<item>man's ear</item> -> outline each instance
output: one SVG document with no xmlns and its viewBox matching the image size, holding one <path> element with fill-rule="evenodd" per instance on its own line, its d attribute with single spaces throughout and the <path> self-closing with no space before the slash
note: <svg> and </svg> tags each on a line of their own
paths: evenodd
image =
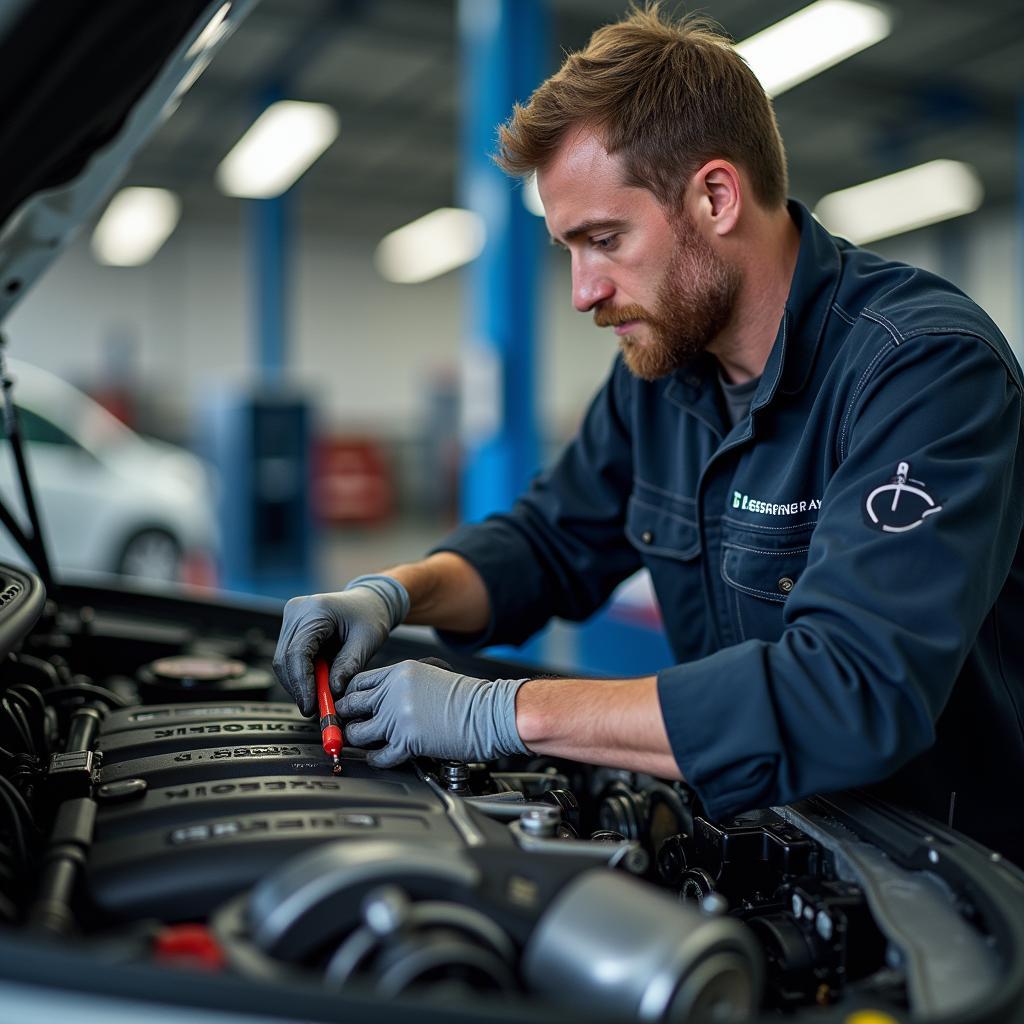
<svg viewBox="0 0 1024 1024">
<path fill-rule="evenodd" d="M 735 165 L 723 159 L 715 159 L 704 164 L 694 175 L 691 181 L 692 213 L 699 226 L 710 233 L 724 236 L 734 230 L 738 222 L 742 208 L 742 189 L 740 175 Z"/>
</svg>

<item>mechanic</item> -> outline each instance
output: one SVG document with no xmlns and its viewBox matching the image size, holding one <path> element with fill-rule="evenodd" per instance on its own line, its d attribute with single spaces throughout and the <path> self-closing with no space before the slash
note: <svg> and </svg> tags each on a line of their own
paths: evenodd
<svg viewBox="0 0 1024 1024">
<path fill-rule="evenodd" d="M 507 513 L 458 529 L 424 560 L 353 581 L 342 591 L 289 601 L 274 663 L 281 681 L 307 716 L 314 710 L 312 658 L 323 644 L 336 651 L 330 675 L 351 744 L 372 747 L 368 762 L 387 767 L 417 754 L 471 761 L 532 752 L 686 780 L 712 819 L 869 783 L 885 798 L 925 812 L 1024 863 L 1018 780 L 1024 777 L 1022 634 L 1021 372 L 1001 332 L 978 306 L 945 280 L 831 237 L 800 203 L 787 201 L 785 156 L 770 101 L 747 66 L 715 28 L 692 18 L 674 22 L 653 4 L 598 32 L 501 127 L 497 163 L 514 176 L 535 172 L 552 240 L 571 257 L 573 306 L 616 332 L 622 349 L 572 443 Z M 361 671 L 398 622 L 432 625 L 448 644 L 466 649 L 524 641 L 554 616 L 580 621 L 602 606 L 617 584 L 642 566 L 649 568 L 677 665 L 643 678 L 479 680 L 415 662 Z"/>
</svg>

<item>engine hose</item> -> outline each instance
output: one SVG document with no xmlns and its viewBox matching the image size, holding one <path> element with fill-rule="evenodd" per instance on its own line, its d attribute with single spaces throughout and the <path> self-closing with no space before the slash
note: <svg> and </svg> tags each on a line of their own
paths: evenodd
<svg viewBox="0 0 1024 1024">
<path fill-rule="evenodd" d="M 69 696 L 92 697 L 103 701 L 112 706 L 121 708 L 129 706 L 129 702 L 106 688 L 85 682 L 76 682 L 43 691 L 43 697 L 50 700 L 57 701 Z"/>
<path fill-rule="evenodd" d="M 47 731 L 47 721 L 46 706 L 41 694 L 35 687 L 24 683 L 18 683 L 8 688 L 6 692 L 7 698 L 19 701 L 25 710 L 25 714 L 31 730 L 36 755 L 43 755 L 48 752 L 49 746 Z"/>
<path fill-rule="evenodd" d="M 10 813 L 10 833 L 12 841 L 11 850 L 16 856 L 22 870 L 26 870 L 29 865 L 29 848 L 24 825 L 21 816 L 27 809 L 21 796 L 10 782 L 4 778 L 0 778 L 0 801 Z"/>
<path fill-rule="evenodd" d="M 60 676 L 55 666 L 49 662 L 37 657 L 23 653 L 13 656 L 19 666 L 45 677 L 46 683 L 49 687 L 59 686 L 61 681 Z"/>
<path fill-rule="evenodd" d="M 91 750 L 94 741 L 102 718 L 101 712 L 95 707 L 87 705 L 75 710 L 71 718 L 65 752 L 70 753 Z"/>
<path fill-rule="evenodd" d="M 36 896 L 28 917 L 29 927 L 53 934 L 67 934 L 74 930 L 76 924 L 71 905 L 79 874 L 84 865 L 92 839 L 97 804 L 90 798 L 84 797 L 76 800 L 65 801 L 58 812 L 44 857 L 44 864 Z M 75 710 L 70 721 L 65 754 L 91 750 L 102 718 L 102 712 L 94 706 L 84 706 Z"/>
<path fill-rule="evenodd" d="M 71 905 L 79 874 L 85 863 L 88 849 L 91 845 L 97 805 L 91 798 L 81 798 L 63 803 L 56 818 L 44 859 L 44 865 L 36 897 L 28 914 L 28 926 L 35 930 L 57 935 L 67 935 L 75 930 L 76 922 Z"/>
</svg>

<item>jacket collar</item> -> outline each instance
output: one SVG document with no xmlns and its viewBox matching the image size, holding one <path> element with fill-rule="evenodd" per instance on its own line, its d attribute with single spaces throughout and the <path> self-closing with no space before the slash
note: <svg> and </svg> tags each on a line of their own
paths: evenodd
<svg viewBox="0 0 1024 1024">
<path fill-rule="evenodd" d="M 770 401 L 779 387 L 786 394 L 796 394 L 806 386 L 822 341 L 828 316 L 840 281 L 841 263 L 839 251 L 833 238 L 802 203 L 791 199 L 788 204 L 789 213 L 801 233 L 798 257 L 778 334 L 762 374 L 762 384 L 769 383 L 769 390 L 754 397 L 752 408 L 758 408 Z"/>
<path fill-rule="evenodd" d="M 777 393 L 796 394 L 806 386 L 822 341 L 829 312 L 840 281 L 841 259 L 835 241 L 802 203 L 790 199 L 787 210 L 801 233 L 798 257 L 779 330 L 763 371 L 760 385 L 750 406 L 753 412 L 770 403 Z M 717 385 L 717 360 L 703 352 L 699 357 L 677 371 L 669 381 L 665 394 L 672 402 L 692 409 L 699 404 L 701 395 Z"/>
</svg>

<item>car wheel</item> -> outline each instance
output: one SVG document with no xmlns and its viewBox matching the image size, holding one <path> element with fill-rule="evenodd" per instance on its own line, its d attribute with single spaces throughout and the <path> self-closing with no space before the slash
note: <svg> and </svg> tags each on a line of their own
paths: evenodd
<svg viewBox="0 0 1024 1024">
<path fill-rule="evenodd" d="M 177 581 L 180 577 L 182 561 L 182 549 L 177 540 L 163 529 L 146 529 L 132 536 L 125 545 L 117 564 L 116 573 L 166 581 Z"/>
</svg>

